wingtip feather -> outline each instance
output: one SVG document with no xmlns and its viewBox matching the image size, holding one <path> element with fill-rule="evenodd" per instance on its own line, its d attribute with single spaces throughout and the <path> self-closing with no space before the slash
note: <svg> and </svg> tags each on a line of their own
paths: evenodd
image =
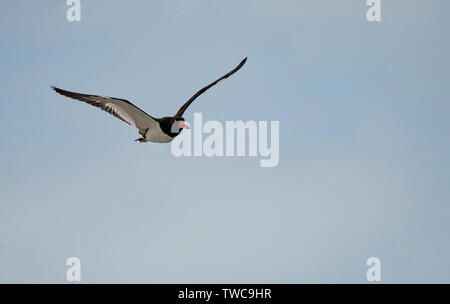
<svg viewBox="0 0 450 304">
<path fill-rule="evenodd" d="M 56 92 L 58 92 L 58 94 L 60 90 L 62 90 L 52 85 L 50 85 L 50 88 Z"/>
</svg>

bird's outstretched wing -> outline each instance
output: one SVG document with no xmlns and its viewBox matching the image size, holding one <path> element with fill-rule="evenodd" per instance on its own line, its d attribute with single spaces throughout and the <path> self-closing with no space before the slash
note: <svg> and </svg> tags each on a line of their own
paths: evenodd
<svg viewBox="0 0 450 304">
<path fill-rule="evenodd" d="M 247 57 L 246 56 L 239 64 L 239 65 L 229 72 L 215 81 L 206 86 L 201 89 L 190 98 L 178 111 L 175 115 L 175 117 L 182 117 L 182 116 L 185 111 L 193 101 L 211 87 L 218 83 L 219 82 L 227 78 L 239 70 L 245 63 L 247 59 Z"/>
<path fill-rule="evenodd" d="M 62 95 L 85 102 L 101 109 L 125 122 L 130 125 L 138 129 L 140 133 L 147 129 L 150 129 L 157 126 L 158 124 L 157 120 L 140 109 L 127 100 L 123 99 L 78 93 L 64 90 L 51 86 L 53 90 Z"/>
</svg>

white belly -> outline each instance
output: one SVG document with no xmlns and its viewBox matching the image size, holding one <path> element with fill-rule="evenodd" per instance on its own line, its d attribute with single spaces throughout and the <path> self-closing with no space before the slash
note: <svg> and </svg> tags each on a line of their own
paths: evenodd
<svg viewBox="0 0 450 304">
<path fill-rule="evenodd" d="M 172 141 L 174 139 L 173 138 L 169 136 L 162 131 L 158 125 L 156 128 L 153 128 L 147 132 L 146 137 L 147 141 L 158 143 L 167 143 Z"/>
</svg>

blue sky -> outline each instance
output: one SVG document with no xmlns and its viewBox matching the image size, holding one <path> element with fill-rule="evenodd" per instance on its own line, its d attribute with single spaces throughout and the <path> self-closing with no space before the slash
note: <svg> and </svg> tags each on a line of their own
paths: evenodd
<svg viewBox="0 0 450 304">
<path fill-rule="evenodd" d="M 367 23 L 365 1 L 205 1 L 81 1 L 81 22 L 67 22 L 65 1 L 0 1 L 1 42 L 0 163 L 0 282 L 66 282 L 66 259 L 74 255 L 82 260 L 82 283 L 317 283 L 366 282 L 366 259 L 374 255 L 382 261 L 382 282 L 450 282 L 449 242 L 450 190 L 449 100 L 450 99 L 449 1 L 382 1 L 382 23 Z M 280 163 L 274 168 L 259 168 L 259 157 L 172 157 L 169 145 L 135 143 L 136 130 L 97 109 L 55 94 L 50 85 L 81 92 L 125 98 L 157 117 L 175 113 L 183 102 L 200 88 L 232 68 L 245 56 L 249 60 L 239 72 L 201 96 L 184 115 L 190 121 L 194 112 L 202 112 L 204 120 L 280 121 Z"/>
</svg>

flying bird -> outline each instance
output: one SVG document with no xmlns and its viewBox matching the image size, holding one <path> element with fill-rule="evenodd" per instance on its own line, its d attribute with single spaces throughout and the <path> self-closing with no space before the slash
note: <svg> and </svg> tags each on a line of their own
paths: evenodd
<svg viewBox="0 0 450 304">
<path fill-rule="evenodd" d="M 172 141 L 180 133 L 183 128 L 190 129 L 183 118 L 183 114 L 193 101 L 207 90 L 219 82 L 227 78 L 235 73 L 246 63 L 247 56 L 232 70 L 218 79 L 204 87 L 194 94 L 190 99 L 185 102 L 174 116 L 168 116 L 160 118 L 156 118 L 148 114 L 130 102 L 124 99 L 71 92 L 52 86 L 50 87 L 61 95 L 82 101 L 99 108 L 116 117 L 128 124 L 136 128 L 141 136 L 135 141 L 144 142 L 167 143 Z"/>
</svg>

